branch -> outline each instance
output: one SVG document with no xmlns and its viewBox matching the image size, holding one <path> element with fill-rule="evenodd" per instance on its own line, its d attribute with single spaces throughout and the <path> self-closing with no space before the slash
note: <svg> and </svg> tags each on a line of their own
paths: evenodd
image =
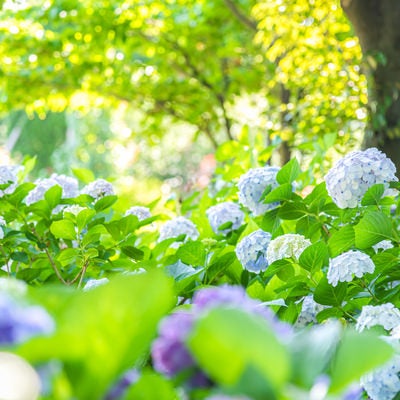
<svg viewBox="0 0 400 400">
<path fill-rule="evenodd" d="M 234 1 L 230 0 L 224 0 L 224 1 L 226 5 L 235 17 L 246 27 L 254 32 L 257 32 L 257 23 L 242 12 L 237 6 Z"/>
</svg>

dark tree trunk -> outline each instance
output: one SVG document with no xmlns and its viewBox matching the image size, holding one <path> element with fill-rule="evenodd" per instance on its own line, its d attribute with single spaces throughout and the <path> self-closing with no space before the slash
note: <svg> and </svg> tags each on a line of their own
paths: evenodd
<svg viewBox="0 0 400 400">
<path fill-rule="evenodd" d="M 400 0 L 341 0 L 342 7 L 352 24 L 359 39 L 360 43 L 367 66 L 367 72 L 369 80 L 369 101 L 370 123 L 364 139 L 364 147 L 376 147 L 385 152 L 396 165 L 398 171 L 400 171 Z"/>
<path fill-rule="evenodd" d="M 280 162 L 281 166 L 282 166 L 291 160 L 291 153 L 289 144 L 287 140 L 282 140 L 282 141 L 278 149 L 279 154 L 280 158 Z M 290 101 L 290 90 L 288 89 L 282 84 L 280 88 L 281 92 L 281 104 L 287 105 Z M 281 122 L 282 128 L 287 127 L 289 123 L 287 119 L 287 109 L 281 112 Z"/>
</svg>

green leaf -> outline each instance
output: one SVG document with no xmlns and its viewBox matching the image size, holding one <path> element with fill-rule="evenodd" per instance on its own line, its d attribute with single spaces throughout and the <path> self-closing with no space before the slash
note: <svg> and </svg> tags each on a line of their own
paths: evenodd
<svg viewBox="0 0 400 400">
<path fill-rule="evenodd" d="M 156 332 L 157 323 L 176 303 L 171 280 L 159 271 L 153 271 L 145 274 L 133 276 L 122 276 L 112 279 L 109 283 L 86 292 L 78 291 L 67 291 L 63 288 L 53 289 L 53 314 L 56 319 L 57 329 L 53 335 L 45 337 L 38 337 L 22 345 L 19 349 L 20 354 L 32 363 L 43 362 L 56 359 L 62 362 L 74 392 L 74 399 L 100 399 L 123 372 L 131 367 L 149 351 L 150 344 Z M 40 288 L 35 291 L 37 298 L 42 297 L 49 301 L 48 288 Z"/>
<path fill-rule="evenodd" d="M 80 211 L 76 218 L 77 226 L 80 232 L 82 230 L 87 224 L 96 214 L 96 212 L 92 209 L 87 208 L 85 209 Z"/>
<path fill-rule="evenodd" d="M 304 250 L 300 256 L 299 261 L 300 266 L 309 271 L 313 272 L 320 269 L 324 266 L 328 264 L 329 260 L 329 255 L 327 246 L 324 242 L 320 241 L 309 246 Z"/>
<path fill-rule="evenodd" d="M 328 241 L 328 245 L 330 252 L 331 257 L 335 257 L 352 248 L 355 244 L 355 232 L 353 226 L 349 225 L 345 225 L 347 226 L 342 227 L 331 236 Z"/>
<path fill-rule="evenodd" d="M 92 171 L 88 169 L 82 168 L 72 168 L 72 171 L 75 176 L 81 181 L 86 184 L 88 184 L 94 181 L 95 179 L 95 177 Z"/>
<path fill-rule="evenodd" d="M 296 158 L 292 158 L 289 162 L 284 165 L 277 174 L 276 179 L 278 183 L 283 184 L 290 184 L 300 175 L 301 171 L 300 165 L 299 164 Z"/>
<path fill-rule="evenodd" d="M 176 253 L 177 256 L 183 263 L 194 266 L 203 266 L 205 262 L 206 252 L 204 245 L 198 241 L 190 241 L 186 243 L 179 247 Z"/>
<path fill-rule="evenodd" d="M 75 240 L 77 235 L 76 230 L 76 228 L 72 221 L 68 220 L 61 220 L 59 221 L 55 221 L 51 223 L 50 229 L 51 233 L 57 238 L 67 239 L 71 240 Z"/>
<path fill-rule="evenodd" d="M 318 313 L 316 316 L 317 322 L 320 323 L 321 323 L 327 319 L 332 318 L 338 319 L 342 317 L 343 313 L 342 311 L 336 308 L 326 308 Z"/>
<path fill-rule="evenodd" d="M 393 239 L 392 232 L 392 223 L 390 217 L 383 213 L 378 211 L 370 211 L 372 212 L 367 212 L 357 225 L 354 227 L 355 233 L 355 242 L 356 246 L 360 249 L 365 249 L 383 240 L 388 239 Z"/>
<path fill-rule="evenodd" d="M 136 260 L 142 260 L 144 256 L 144 252 L 141 250 L 133 246 L 122 246 L 121 249 L 122 252 L 130 258 Z"/>
<path fill-rule="evenodd" d="M 36 185 L 32 183 L 28 182 L 27 182 L 18 186 L 15 190 L 9 197 L 8 199 L 11 204 L 15 206 L 19 205 L 22 201 L 28 194 L 30 191 L 34 189 Z"/>
<path fill-rule="evenodd" d="M 298 201 L 296 202 L 288 202 L 282 205 L 278 210 L 278 217 L 284 220 L 293 220 L 298 219 L 302 217 L 307 214 L 307 209 L 304 203 Z"/>
<path fill-rule="evenodd" d="M 105 196 L 96 201 L 94 207 L 97 212 L 103 211 L 108 208 L 112 206 L 118 199 L 118 197 L 114 195 L 108 195 L 110 196 Z"/>
<path fill-rule="evenodd" d="M 195 326 L 193 332 L 188 341 L 188 345 L 199 364 L 214 381 L 224 386 L 234 386 L 240 381 L 247 367 L 254 367 L 260 374 L 273 388 L 277 389 L 283 386 L 289 376 L 289 358 L 284 346 L 277 338 L 265 319 L 259 316 L 250 314 L 240 310 L 219 308 L 212 310 L 201 318 Z"/>
<path fill-rule="evenodd" d="M 339 345 L 332 367 L 330 392 L 334 393 L 338 393 L 345 389 L 351 383 L 358 380 L 361 376 L 389 360 L 394 351 L 391 346 L 372 332 L 366 331 L 359 333 L 352 330 L 347 330 Z"/>
<path fill-rule="evenodd" d="M 79 253 L 79 249 L 73 248 L 66 248 L 68 249 L 64 249 L 57 255 L 56 259 L 63 267 L 70 264 L 75 260 Z"/>
<path fill-rule="evenodd" d="M 340 307 L 346 295 L 347 287 L 347 282 L 339 282 L 337 286 L 335 287 L 328 283 L 327 277 L 323 277 L 320 281 L 315 290 L 314 299 L 318 304 Z"/>
<path fill-rule="evenodd" d="M 152 400 L 157 399 L 174 400 L 178 400 L 178 396 L 171 381 L 167 379 L 160 375 L 150 371 L 146 371 L 141 374 L 139 380 L 128 388 L 127 392 L 123 398 L 126 400 Z"/>
<path fill-rule="evenodd" d="M 286 183 L 279 186 L 274 189 L 268 194 L 265 197 L 263 201 L 265 203 L 270 203 L 282 201 L 287 200 L 289 200 L 293 198 L 293 189 L 291 184 L 290 183 Z"/>
<path fill-rule="evenodd" d="M 382 197 L 385 191 L 385 186 L 382 184 L 375 184 L 368 189 L 364 195 L 361 202 L 361 205 L 365 206 L 372 205 L 379 205 L 379 201 Z"/>
<path fill-rule="evenodd" d="M 44 196 L 50 208 L 51 209 L 52 209 L 59 204 L 62 196 L 62 190 L 61 186 L 57 185 L 54 186 L 47 190 Z"/>
<path fill-rule="evenodd" d="M 222 273 L 236 260 L 237 260 L 235 252 L 228 252 L 219 257 L 215 260 L 208 266 L 206 274 L 207 274 L 207 280 L 208 282 L 212 282 L 218 275 Z"/>
</svg>

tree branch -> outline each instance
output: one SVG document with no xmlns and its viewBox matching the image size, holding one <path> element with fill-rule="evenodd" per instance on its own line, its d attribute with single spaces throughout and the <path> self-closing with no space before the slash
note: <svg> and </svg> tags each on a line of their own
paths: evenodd
<svg viewBox="0 0 400 400">
<path fill-rule="evenodd" d="M 224 0 L 224 1 L 226 5 L 232 13 L 237 19 L 239 21 L 246 27 L 254 32 L 257 32 L 257 23 L 242 12 L 237 6 L 233 0 Z"/>
</svg>

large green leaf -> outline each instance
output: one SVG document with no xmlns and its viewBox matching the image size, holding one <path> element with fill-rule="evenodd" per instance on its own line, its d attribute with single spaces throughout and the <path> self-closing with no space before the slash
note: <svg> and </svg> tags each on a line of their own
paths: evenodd
<svg viewBox="0 0 400 400">
<path fill-rule="evenodd" d="M 343 390 L 351 383 L 359 379 L 362 375 L 389 360 L 394 351 L 392 347 L 372 332 L 366 331 L 359 333 L 348 329 L 345 333 L 340 343 L 336 356 L 332 365 L 332 371 L 331 375 L 332 379 L 330 392 L 337 393 Z"/>
<path fill-rule="evenodd" d="M 289 358 L 286 350 L 282 343 L 278 340 L 271 328 L 261 316 L 251 315 L 239 309 L 213 309 L 197 323 L 191 336 L 188 341 L 189 347 L 200 365 L 214 381 L 224 386 L 232 387 L 237 385 L 240 381 L 247 368 L 253 367 L 268 384 L 277 389 L 281 388 L 287 380 L 290 373 Z"/>
<path fill-rule="evenodd" d="M 323 277 L 320 281 L 316 288 L 314 295 L 314 299 L 317 303 L 325 305 L 336 306 L 341 306 L 346 294 L 347 288 L 347 282 L 340 282 L 334 287 L 328 283 L 327 278 Z"/>
<path fill-rule="evenodd" d="M 328 248 L 324 242 L 320 241 L 309 246 L 303 251 L 299 258 L 299 262 L 300 266 L 307 270 L 312 272 L 322 268 L 323 266 L 328 264 L 329 257 Z"/>
<path fill-rule="evenodd" d="M 289 183 L 290 184 L 300 175 L 301 171 L 300 165 L 299 164 L 296 158 L 292 158 L 289 162 L 284 165 L 277 174 L 276 179 L 278 183 L 283 184 Z"/>
<path fill-rule="evenodd" d="M 354 227 L 355 235 L 355 243 L 358 248 L 363 249 L 367 248 L 383 240 L 393 238 L 392 233 L 392 223 L 391 219 L 387 215 L 382 212 L 378 211 L 372 211 L 365 214 L 358 224 Z"/>
<path fill-rule="evenodd" d="M 53 310 L 57 323 L 57 330 L 52 336 L 34 339 L 21 347 L 20 353 L 31 362 L 43 362 L 53 359 L 58 359 L 64 363 L 76 397 L 80 399 L 102 399 L 106 390 L 124 370 L 132 366 L 148 350 L 151 340 L 154 336 L 159 319 L 175 304 L 175 298 L 170 280 L 157 270 L 153 272 L 134 276 L 121 276 L 100 287 L 84 292 L 79 291 L 67 292 L 62 288 L 58 291 Z M 40 288 L 35 297 L 40 297 Z M 47 293 L 44 287 L 43 294 Z"/>
<path fill-rule="evenodd" d="M 51 223 L 50 229 L 51 233 L 57 238 L 67 239 L 71 240 L 75 240 L 77 236 L 76 228 L 72 221 L 68 220 L 58 220 L 60 221 L 55 221 Z"/>
<path fill-rule="evenodd" d="M 355 242 L 355 234 L 354 229 L 352 225 L 347 225 L 342 227 L 337 231 L 329 238 L 328 243 L 329 248 L 331 257 L 335 257 L 350 249 L 354 246 Z"/>
</svg>

